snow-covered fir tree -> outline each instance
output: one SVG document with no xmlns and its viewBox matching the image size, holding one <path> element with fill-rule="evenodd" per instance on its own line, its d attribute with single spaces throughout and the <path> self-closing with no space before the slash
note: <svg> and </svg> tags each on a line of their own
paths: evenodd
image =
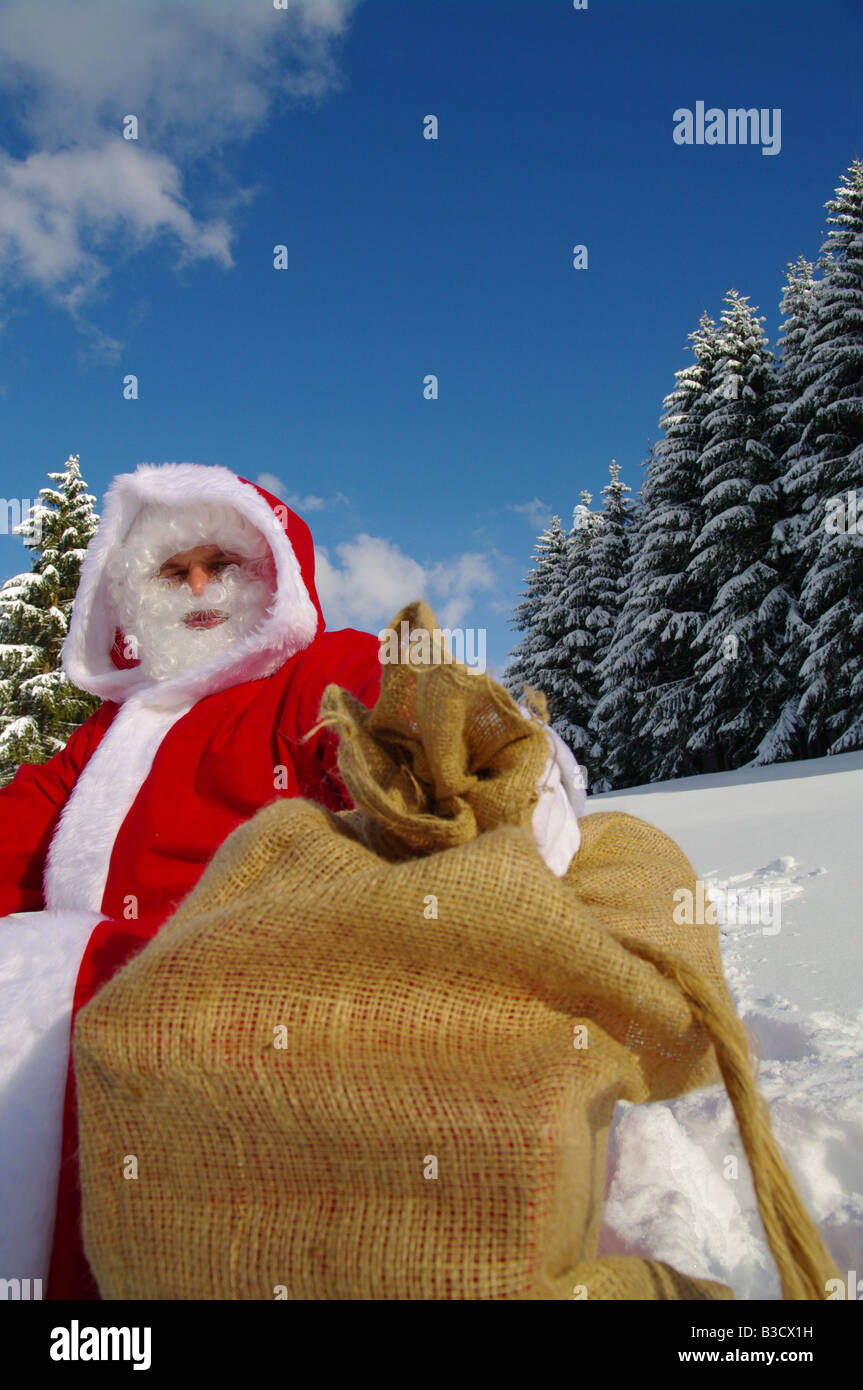
<svg viewBox="0 0 863 1390">
<path fill-rule="evenodd" d="M 567 537 L 566 553 L 561 582 L 550 590 L 544 603 L 546 629 L 560 635 L 538 674 L 539 684 L 549 698 L 552 725 L 567 744 L 586 772 L 588 785 L 595 789 L 603 776 L 602 748 L 590 726 L 597 702 L 599 687 L 595 656 L 597 634 L 588 624 L 588 619 L 595 606 L 591 586 L 593 547 L 603 525 L 601 514 L 591 511 L 592 494 L 582 490 L 581 501 L 574 510 L 572 527 Z"/>
<path fill-rule="evenodd" d="M 805 425 L 815 411 L 807 393 L 807 367 L 804 345 L 813 323 L 814 302 L 818 284 L 814 275 L 814 265 L 801 255 L 795 264 L 788 263 L 786 282 L 780 303 L 783 319 L 779 340 L 780 358 L 776 371 L 776 388 L 773 420 L 766 439 L 780 461 L 782 514 L 777 524 L 776 540 L 781 543 L 783 553 L 796 557 L 795 563 L 799 563 L 798 550 L 799 537 L 805 530 L 805 519 L 801 512 L 799 493 L 796 499 L 785 489 L 786 478 L 794 472 L 800 455 Z"/>
<path fill-rule="evenodd" d="M 808 407 L 802 373 L 805 363 L 804 344 L 812 323 L 814 300 L 817 288 L 814 264 L 801 255 L 795 263 L 787 263 L 786 280 L 780 302 L 780 311 L 783 316 L 778 343 L 780 355 L 776 371 L 776 400 L 773 423 L 768 441 L 787 469 L 797 457 Z"/>
<path fill-rule="evenodd" d="M 802 689 L 799 673 L 808 627 L 800 613 L 799 598 L 805 573 L 800 545 L 806 519 L 800 503 L 786 488 L 786 479 L 797 463 L 809 408 L 802 375 L 804 366 L 803 346 L 812 321 L 813 305 L 817 285 L 813 264 L 801 255 L 795 264 L 788 263 L 786 282 L 779 306 L 783 317 L 779 339 L 780 358 L 776 374 L 776 403 L 773 410 L 774 422 L 764 437 L 778 459 L 780 474 L 777 493 L 778 515 L 767 557 L 789 598 L 779 658 L 780 673 L 788 695 L 779 715 L 762 739 L 752 761 L 756 764 L 770 764 L 807 757 L 808 733 L 798 708 Z"/>
<path fill-rule="evenodd" d="M 603 778 L 612 790 L 634 785 L 647 778 L 646 765 L 640 746 L 633 738 L 633 725 L 638 709 L 634 654 L 636 649 L 631 625 L 636 609 L 631 602 L 633 566 L 641 546 L 640 527 L 645 514 L 641 495 L 628 520 L 626 565 L 620 595 L 620 607 L 611 640 L 597 669 L 599 695 L 592 722 L 603 749 Z M 646 470 L 656 457 L 655 445 L 651 444 L 642 467 Z"/>
<path fill-rule="evenodd" d="M 633 722 L 628 732 L 634 763 L 627 775 L 638 783 L 687 776 L 703 770 L 702 761 L 687 745 L 698 703 L 692 645 L 704 621 L 712 594 L 704 592 L 688 568 L 694 543 L 702 527 L 699 460 L 707 441 L 704 422 L 710 408 L 709 383 L 717 352 L 715 323 L 705 312 L 688 340 L 695 360 L 675 374 L 675 388 L 664 400 L 660 425 L 665 435 L 651 450 L 634 541 L 628 588 L 617 632 L 602 668 L 604 700 L 616 685 L 625 685 L 634 704 Z M 617 738 L 611 764 L 621 766 L 626 754 Z"/>
<path fill-rule="evenodd" d="M 601 663 L 609 647 L 620 612 L 629 551 L 628 531 L 635 504 L 624 495 L 632 491 L 620 478 L 620 466 L 613 460 L 609 467 L 610 481 L 602 490 L 603 508 L 600 521 L 590 548 L 590 567 L 589 592 L 594 605 L 587 617 L 587 626 L 594 631 L 594 659 L 597 664 Z"/>
<path fill-rule="evenodd" d="M 807 726 L 809 757 L 863 748 L 863 524 L 855 520 L 863 510 L 863 162 L 857 157 L 841 180 L 834 197 L 827 203 L 829 231 L 821 249 L 820 269 L 823 273 L 814 294 L 811 319 L 801 346 L 800 378 L 805 399 L 805 424 L 797 455 L 787 473 L 784 488 L 799 501 L 805 521 L 798 545 L 806 573 L 801 584 L 800 609 L 809 629 L 803 640 L 804 658 L 799 672 L 803 690 L 798 712 Z"/>
<path fill-rule="evenodd" d="M 775 417 L 776 384 L 773 358 L 759 318 L 744 296 L 732 289 L 727 295 L 716 339 L 717 352 L 707 387 L 712 407 L 705 419 L 706 445 L 700 456 L 703 525 L 695 542 L 689 568 L 701 593 L 714 592 L 707 618 L 694 640 L 698 701 L 688 746 L 703 758 L 707 770 L 729 770 L 749 761 L 787 702 L 788 688 L 780 669 L 787 615 L 793 600 L 768 558 L 773 530 L 779 516 L 779 465 L 766 439 Z"/>
<path fill-rule="evenodd" d="M 47 474 L 57 486 L 40 489 L 40 498 L 16 530 L 34 557 L 31 570 L 6 580 L 0 589 L 0 786 L 9 782 L 21 762 L 42 763 L 62 748 L 72 733 L 98 706 L 100 701 L 71 685 L 60 668 L 61 650 L 67 631 L 85 550 L 99 523 L 93 508 L 96 499 L 88 494 L 79 469 L 79 456 L 70 456 L 63 471 Z"/>
<path fill-rule="evenodd" d="M 620 763 L 626 751 L 618 745 L 613 758 L 611 744 L 614 734 L 623 732 L 621 726 L 629 705 L 626 687 L 619 688 L 603 684 L 603 665 L 612 645 L 618 627 L 630 570 L 630 532 L 636 505 L 625 495 L 632 490 L 620 479 L 620 466 L 613 460 L 609 467 L 611 481 L 601 490 L 604 502 L 600 523 L 590 547 L 589 592 L 593 605 L 584 622 L 594 637 L 592 659 L 594 664 L 597 701 L 590 723 L 601 749 L 601 772 L 593 787 L 594 792 L 602 792 L 627 783 L 617 780 L 626 774 Z"/>
<path fill-rule="evenodd" d="M 547 626 L 550 614 L 554 612 L 555 604 L 547 605 L 546 600 L 553 589 L 558 592 L 564 580 L 567 547 L 566 534 L 558 516 L 554 516 L 550 526 L 537 538 L 533 558 L 533 567 L 525 579 L 526 586 L 510 624 L 525 635 L 512 651 L 502 678 L 503 685 L 517 700 L 521 700 L 523 688 L 526 684 L 535 690 L 541 689 L 539 673 L 547 667 L 550 653 L 560 642 L 564 632 Z"/>
</svg>

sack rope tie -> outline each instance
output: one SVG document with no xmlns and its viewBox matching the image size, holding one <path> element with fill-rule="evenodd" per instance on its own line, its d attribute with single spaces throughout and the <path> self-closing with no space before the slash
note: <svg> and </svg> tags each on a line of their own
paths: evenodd
<svg viewBox="0 0 863 1390">
<path fill-rule="evenodd" d="M 841 1277 L 816 1225 L 808 1213 L 784 1161 L 772 1129 L 769 1110 L 754 1077 L 744 1025 L 733 1010 L 716 995 L 700 973 L 678 957 L 646 943 L 627 941 L 627 948 L 655 966 L 661 974 L 675 984 L 685 998 L 696 1021 L 704 1028 L 713 1044 L 722 1078 L 734 1111 L 754 1185 L 759 1213 L 779 1275 L 784 1300 L 825 1300 L 827 1279 Z"/>
</svg>

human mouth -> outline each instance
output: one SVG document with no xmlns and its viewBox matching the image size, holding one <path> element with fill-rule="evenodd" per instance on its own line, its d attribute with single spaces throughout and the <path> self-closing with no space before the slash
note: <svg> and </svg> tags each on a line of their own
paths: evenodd
<svg viewBox="0 0 863 1390">
<path fill-rule="evenodd" d="M 196 630 L 213 628 L 227 620 L 229 615 L 221 610 L 210 609 L 212 610 L 196 610 L 189 613 L 183 618 L 184 624 L 189 628 Z"/>
</svg>

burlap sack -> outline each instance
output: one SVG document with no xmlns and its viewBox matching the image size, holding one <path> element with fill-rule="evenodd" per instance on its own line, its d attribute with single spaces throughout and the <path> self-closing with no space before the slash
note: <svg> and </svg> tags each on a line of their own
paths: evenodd
<svg viewBox="0 0 863 1390">
<path fill-rule="evenodd" d="M 279 801 L 228 838 L 192 894 L 151 943 L 80 1012 L 75 1035 L 85 1248 L 103 1297 L 155 1299 L 690 1299 L 733 1298 L 723 1284 L 690 1278 L 655 1260 L 596 1257 L 609 1129 L 616 1101 L 658 1100 L 725 1079 L 734 1103 L 786 1298 L 820 1298 L 835 1270 L 780 1161 L 755 1084 L 751 1056 L 724 983 L 715 924 L 673 925 L 674 890 L 695 887 L 695 871 L 673 840 L 634 816 L 605 813 L 582 818 L 582 843 L 564 879 L 555 879 L 534 848 L 528 823 L 547 752 L 546 736 L 491 679 L 445 662 L 387 665 L 374 712 L 331 686 L 321 711 L 341 731 L 340 769 L 358 810 L 338 815 L 305 800 Z M 435 615 L 415 604 L 394 619 L 432 630 Z"/>
</svg>

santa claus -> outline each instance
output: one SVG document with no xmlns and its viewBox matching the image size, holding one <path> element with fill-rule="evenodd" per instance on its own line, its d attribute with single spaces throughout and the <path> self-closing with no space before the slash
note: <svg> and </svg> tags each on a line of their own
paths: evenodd
<svg viewBox="0 0 863 1390">
<path fill-rule="evenodd" d="M 353 628 L 327 633 L 315 587 L 313 538 L 303 520 L 271 494 L 224 468 L 184 464 L 145 465 L 114 480 L 106 496 L 100 528 L 87 550 L 62 663 L 69 680 L 104 702 L 44 766 L 25 765 L 0 795 L 0 1137 L 0 1278 L 46 1280 L 48 1298 L 98 1298 L 81 1243 L 74 1078 L 69 1060 L 69 1018 L 157 931 L 196 883 L 222 842 L 235 828 L 277 797 L 305 796 L 340 811 L 353 805 L 337 769 L 337 738 L 325 727 L 312 734 L 324 688 L 335 682 L 372 708 L 380 689 L 379 640 Z M 553 743 L 533 824 L 536 843 L 553 872 L 563 874 L 577 848 L 584 791 L 577 765 L 558 739 Z"/>
</svg>

